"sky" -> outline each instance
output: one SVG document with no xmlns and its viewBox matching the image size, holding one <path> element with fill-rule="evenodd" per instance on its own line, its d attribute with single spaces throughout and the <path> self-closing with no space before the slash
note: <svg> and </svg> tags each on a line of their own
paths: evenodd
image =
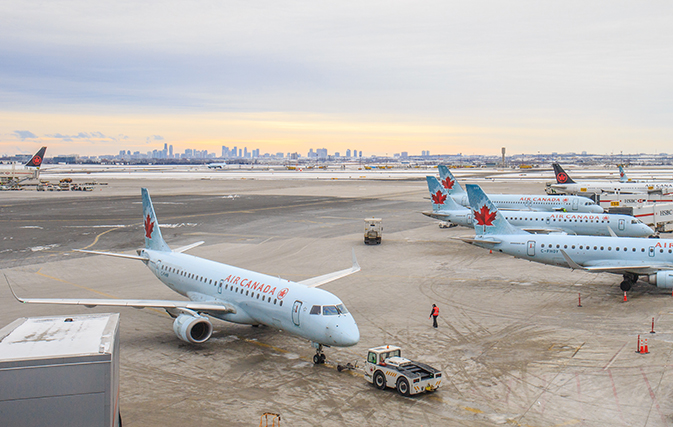
<svg viewBox="0 0 673 427">
<path fill-rule="evenodd" d="M 32 153 L 45 144 L 49 154 L 104 155 L 126 150 L 145 152 L 171 144 L 177 153 L 189 148 L 219 153 L 221 145 L 261 149 L 261 153 L 298 152 L 305 156 L 310 148 L 327 148 L 330 153 L 358 149 L 366 156 L 429 150 L 431 154 L 499 154 L 502 146 L 511 154 L 543 152 L 638 153 L 673 153 L 673 2 L 576 1 L 324 1 L 159 1 L 5 0 L 0 3 L 0 154 Z"/>
</svg>

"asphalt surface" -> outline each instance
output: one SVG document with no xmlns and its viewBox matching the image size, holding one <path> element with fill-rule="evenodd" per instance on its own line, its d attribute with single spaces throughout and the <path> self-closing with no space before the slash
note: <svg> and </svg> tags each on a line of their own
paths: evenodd
<svg viewBox="0 0 673 427">
<path fill-rule="evenodd" d="M 311 343 L 271 328 L 253 328 L 214 320 L 215 334 L 206 344 L 195 346 L 178 340 L 172 330 L 172 321 L 163 311 L 121 309 L 121 410 L 125 426 L 257 425 L 262 412 L 279 412 L 288 426 L 326 425 L 523 426 L 586 425 L 665 426 L 673 423 L 671 292 L 638 282 L 624 303 L 618 276 L 578 272 L 517 260 L 451 239 L 471 232 L 463 228 L 442 229 L 419 212 L 430 208 L 425 181 L 246 181 L 111 180 L 95 192 L 78 194 L 21 192 L 0 201 L 1 267 L 23 297 L 100 297 L 169 299 L 182 298 L 161 284 L 141 262 L 71 252 L 78 248 L 132 252 L 142 244 L 140 186 L 149 187 L 164 237 L 172 248 L 204 240 L 191 254 L 293 280 L 300 280 L 348 267 L 353 247 L 363 271 L 323 286 L 341 298 L 357 320 L 362 338 L 355 347 L 327 349 L 328 365 L 313 366 Z M 364 381 L 360 370 L 337 372 L 336 364 L 350 362 L 362 366 L 367 348 L 385 344 L 401 345 L 405 356 L 442 369 L 443 386 L 435 393 L 406 398 L 392 390 L 380 391 Z M 18 304 L 7 289 L 0 289 L 0 327 L 22 316 L 111 311 L 107 309 Z M 363 217 L 381 216 L 385 224 L 381 246 L 363 245 Z M 484 183 L 487 191 L 539 193 L 540 184 L 495 183 Z M 648 337 L 650 354 L 635 354 L 637 334 Z M 428 317 L 433 302 L 440 307 L 439 328 L 434 330 Z M 649 334 L 654 316 L 656 334 Z"/>
</svg>

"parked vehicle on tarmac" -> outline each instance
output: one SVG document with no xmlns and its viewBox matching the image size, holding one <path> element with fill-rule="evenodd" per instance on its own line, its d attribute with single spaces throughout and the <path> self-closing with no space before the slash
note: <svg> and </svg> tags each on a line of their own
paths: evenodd
<svg viewBox="0 0 673 427">
<path fill-rule="evenodd" d="M 441 372 L 431 366 L 401 357 L 401 348 L 393 345 L 385 345 L 369 349 L 367 358 L 364 367 L 364 377 L 368 382 L 373 383 L 378 389 L 394 388 L 403 396 L 415 395 L 427 391 L 435 391 L 441 384 Z"/>
</svg>

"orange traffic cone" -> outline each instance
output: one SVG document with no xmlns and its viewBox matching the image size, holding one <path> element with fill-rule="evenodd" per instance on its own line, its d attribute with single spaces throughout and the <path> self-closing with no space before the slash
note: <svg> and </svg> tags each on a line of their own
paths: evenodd
<svg viewBox="0 0 673 427">
<path fill-rule="evenodd" d="M 623 301 L 626 302 L 627 302 L 627 294 L 628 293 L 624 292 Z"/>
</svg>

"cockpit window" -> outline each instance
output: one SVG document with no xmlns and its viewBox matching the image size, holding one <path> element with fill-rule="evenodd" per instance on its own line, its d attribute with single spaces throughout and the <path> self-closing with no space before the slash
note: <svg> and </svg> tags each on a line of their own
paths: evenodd
<svg viewBox="0 0 673 427">
<path fill-rule="evenodd" d="M 340 313 L 339 312 L 336 306 L 323 306 L 323 315 L 328 316 L 334 315 L 338 315 Z"/>
<path fill-rule="evenodd" d="M 316 305 L 312 306 L 310 313 L 312 315 L 320 315 L 321 313 L 321 306 L 319 305 Z"/>
<path fill-rule="evenodd" d="M 337 304 L 337 309 L 339 310 L 340 314 L 348 314 L 348 310 L 346 308 L 343 304 L 339 304 L 338 306 Z"/>
</svg>

